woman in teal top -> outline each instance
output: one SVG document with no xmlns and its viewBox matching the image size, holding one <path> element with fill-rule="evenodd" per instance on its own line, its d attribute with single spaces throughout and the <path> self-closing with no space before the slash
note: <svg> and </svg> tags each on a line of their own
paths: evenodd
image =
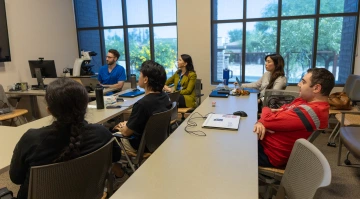
<svg viewBox="0 0 360 199">
<path fill-rule="evenodd" d="M 189 107 L 187 108 L 192 108 L 196 107 L 195 85 L 197 77 L 196 73 L 195 73 L 193 64 L 191 56 L 186 54 L 183 54 L 179 57 L 178 62 L 178 68 L 179 70 L 171 77 L 165 82 L 164 90 L 168 92 L 172 92 L 172 89 L 168 87 L 170 84 L 174 84 L 174 92 L 179 91 L 180 91 L 179 103 L 179 107 L 182 108 Z"/>
</svg>

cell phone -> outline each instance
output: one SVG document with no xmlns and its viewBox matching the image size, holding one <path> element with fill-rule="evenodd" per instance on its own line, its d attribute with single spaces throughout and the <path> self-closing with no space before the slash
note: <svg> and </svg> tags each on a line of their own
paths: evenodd
<svg viewBox="0 0 360 199">
<path fill-rule="evenodd" d="M 107 108 L 105 109 L 114 109 L 121 108 L 121 106 L 119 105 L 110 105 L 105 107 Z"/>
</svg>

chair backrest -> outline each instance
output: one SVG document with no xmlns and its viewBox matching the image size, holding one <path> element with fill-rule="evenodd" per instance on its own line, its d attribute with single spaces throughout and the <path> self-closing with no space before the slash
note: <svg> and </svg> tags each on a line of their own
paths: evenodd
<svg viewBox="0 0 360 199">
<path fill-rule="evenodd" d="M 263 106 L 267 106 L 271 108 L 278 108 L 283 105 L 286 104 L 291 103 L 293 100 L 299 96 L 299 92 L 294 91 L 278 90 L 270 89 L 266 89 L 265 92 L 264 97 Z"/>
<path fill-rule="evenodd" d="M 153 114 L 149 119 L 146 124 L 140 143 L 135 160 L 134 158 L 133 163 L 138 165 L 141 163 L 145 149 L 146 148 L 152 153 L 166 140 L 169 134 L 169 128 L 172 110 L 176 108 L 176 102 L 173 102 L 172 105 L 171 109 L 168 110 L 163 112 Z"/>
<path fill-rule="evenodd" d="M 196 104 L 198 107 L 201 103 L 201 96 L 203 96 L 202 92 L 201 94 L 202 86 L 201 79 L 196 79 L 195 88 Z"/>
<path fill-rule="evenodd" d="M 12 106 L 9 102 L 5 93 L 3 86 L 0 84 L 0 108 L 2 108 L 5 103 L 10 107 L 12 108 Z"/>
<path fill-rule="evenodd" d="M 112 138 L 109 142 L 99 149 L 91 153 L 69 161 L 47 165 L 30 167 L 30 177 L 28 193 L 28 199 L 62 199 L 64 198 L 71 199 L 85 198 L 90 199 L 98 199 L 102 197 L 104 191 L 105 181 L 108 176 L 112 163 L 112 149 L 114 138 Z"/>
<path fill-rule="evenodd" d="M 178 117 L 178 109 L 177 111 L 178 105 L 178 101 L 180 94 L 180 92 L 175 92 L 171 93 L 168 93 L 170 100 L 172 103 L 175 102 L 176 102 L 176 106 L 173 110 L 171 114 L 171 121 L 176 120 Z"/>
<path fill-rule="evenodd" d="M 178 102 L 180 94 L 180 92 L 178 91 L 176 92 L 168 93 L 168 97 L 169 96 L 171 102 Z"/>
<path fill-rule="evenodd" d="M 354 82 L 358 79 L 360 79 L 360 76 L 358 75 L 349 75 L 344 86 L 343 91 L 343 92 L 347 92 L 346 93 L 349 97 L 350 92 L 353 90 Z"/>
<path fill-rule="evenodd" d="M 316 190 L 320 187 L 324 187 L 329 185 L 331 181 L 331 172 L 329 164 L 327 160 L 323 154 L 312 144 L 308 141 L 304 139 L 298 139 L 295 143 L 293 148 L 283 176 L 281 182 L 280 187 L 280 191 L 283 187 L 283 189 L 287 198 L 296 199 L 309 199 L 314 197 Z M 280 198 L 281 191 L 277 193 L 277 198 Z"/>
<path fill-rule="evenodd" d="M 348 96 L 353 103 L 358 102 L 360 102 L 360 78 L 359 78 L 354 81 L 353 86 L 351 90 L 350 92 L 349 90 Z"/>
</svg>

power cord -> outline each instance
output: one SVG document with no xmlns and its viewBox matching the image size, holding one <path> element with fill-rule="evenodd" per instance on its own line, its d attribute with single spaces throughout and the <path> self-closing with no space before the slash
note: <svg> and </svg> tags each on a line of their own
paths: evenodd
<svg viewBox="0 0 360 199">
<path fill-rule="evenodd" d="M 188 130 L 189 127 L 196 127 L 197 125 L 197 123 L 191 120 L 196 119 L 200 119 L 198 118 L 206 119 L 209 113 L 204 116 L 197 112 L 194 112 L 191 116 L 187 121 L 187 127 L 186 125 L 184 129 L 188 134 L 192 134 L 198 136 L 206 136 L 206 133 L 202 131 L 198 130 L 192 131 L 193 130 Z M 198 116 L 193 117 L 196 113 Z"/>
</svg>

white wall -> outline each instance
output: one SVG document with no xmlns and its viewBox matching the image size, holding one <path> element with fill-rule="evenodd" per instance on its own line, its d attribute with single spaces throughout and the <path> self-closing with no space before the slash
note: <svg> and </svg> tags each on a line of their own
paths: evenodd
<svg viewBox="0 0 360 199">
<path fill-rule="evenodd" d="M 177 0 L 177 10 L 178 44 L 178 54 L 187 54 L 191 55 L 198 78 L 198 79 L 202 79 L 203 89 L 202 93 L 204 93 L 206 97 L 210 94 L 211 87 L 211 35 L 210 10 L 211 8 L 209 0 Z"/>
<path fill-rule="evenodd" d="M 7 15 L 9 35 L 10 45 L 12 60 L 11 62 L 0 63 L 0 82 L 5 88 L 9 85 L 20 81 L 29 82 L 29 84 L 36 84 L 36 78 L 31 78 L 28 60 L 35 60 L 42 56 L 47 60 L 55 60 L 56 67 L 58 76 L 62 75 L 63 68 L 72 66 L 76 57 L 78 57 L 78 52 L 76 32 L 72 0 L 5 0 L 5 4 Z M 51 79 L 45 81 L 47 84 Z"/>
</svg>

